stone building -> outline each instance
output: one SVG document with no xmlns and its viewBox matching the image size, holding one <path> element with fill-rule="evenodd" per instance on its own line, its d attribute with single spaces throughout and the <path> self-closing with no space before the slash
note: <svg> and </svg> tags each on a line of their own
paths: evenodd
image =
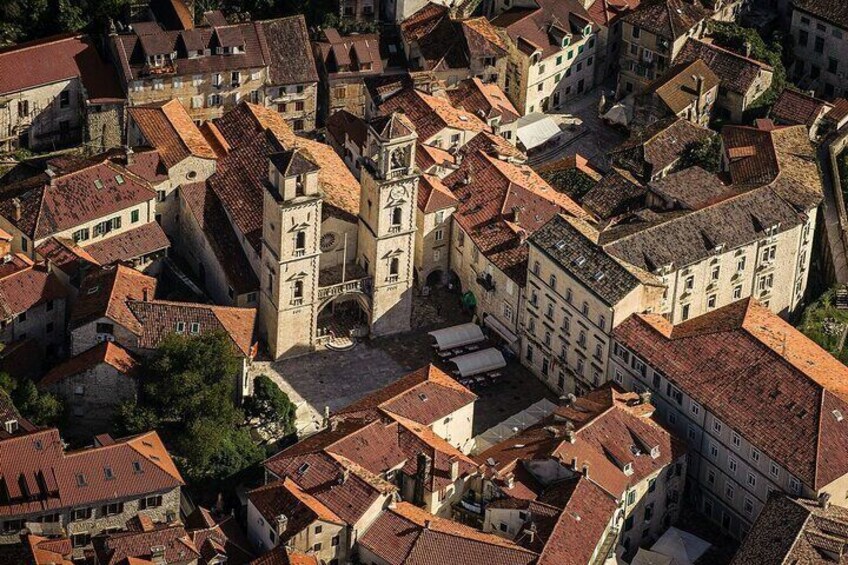
<svg viewBox="0 0 848 565">
<path fill-rule="evenodd" d="M 632 127 L 651 124 L 672 116 L 684 119 L 702 127 L 707 127 L 711 119 L 714 104 L 718 95 L 720 80 L 704 62 L 698 59 L 690 63 L 675 65 L 668 69 L 662 76 L 645 87 L 644 92 L 635 98 L 634 118 Z"/>
<path fill-rule="evenodd" d="M 47 265 L 40 263 L 23 262 L 23 264 L 15 267 L 15 271 L 0 278 L 0 344 L 9 345 L 14 342 L 30 339 L 34 340 L 41 352 L 52 358 L 61 354 L 65 344 L 64 332 L 66 317 L 67 292 L 57 276 L 52 273 Z"/>
<path fill-rule="evenodd" d="M 466 486 L 477 471 L 475 463 L 465 454 L 472 446 L 473 408 L 476 396 L 433 365 L 418 370 L 330 415 L 322 431 L 284 450 L 265 461 L 267 484 L 248 493 L 248 528 L 251 541 L 264 550 L 285 544 L 299 551 L 313 550 L 324 561 L 348 559 L 353 546 L 383 509 L 397 497 L 423 508 L 432 515 L 447 517 L 466 491 Z M 355 505 L 345 503 L 345 497 L 360 493 Z M 328 477 L 336 480 L 332 487 L 326 487 Z"/>
<path fill-rule="evenodd" d="M 62 398 L 72 417 L 65 430 L 66 434 L 78 437 L 88 437 L 109 431 L 116 411 L 122 403 L 136 400 L 138 388 L 137 372 L 138 364 L 136 360 L 126 349 L 110 341 L 104 341 L 54 367 L 43 376 L 38 383 L 39 388 L 50 392 Z"/>
<path fill-rule="evenodd" d="M 632 93 L 638 94 L 652 81 L 662 75 L 675 61 L 678 54 L 689 38 L 700 38 L 704 32 L 709 13 L 698 4 L 680 0 L 670 0 L 666 2 L 652 2 L 644 3 L 638 8 L 624 17 L 622 21 L 622 42 L 620 65 L 617 83 L 617 96 L 622 97 Z"/>
<path fill-rule="evenodd" d="M 18 147 L 36 150 L 51 150 L 85 142 L 97 152 L 120 144 L 123 127 L 123 110 L 125 99 L 117 80 L 114 70 L 105 63 L 89 37 L 62 35 L 0 49 L 0 65 L 4 70 L 0 78 L 0 151 L 10 151 Z"/>
<path fill-rule="evenodd" d="M 415 266 L 417 278 L 420 284 L 429 286 L 438 285 L 446 282 L 450 267 L 450 243 L 452 239 L 452 215 L 456 210 L 459 203 L 455 196 L 441 181 L 437 176 L 423 174 L 419 185 L 418 202 L 416 218 L 417 228 L 415 243 Z"/>
<path fill-rule="evenodd" d="M 529 547 L 546 542 L 551 549 L 560 545 L 555 540 L 569 540 L 569 528 L 579 529 L 581 536 L 589 536 L 580 551 L 587 555 L 579 563 L 591 563 L 596 552 L 601 561 L 621 546 L 625 559 L 631 558 L 638 548 L 654 541 L 680 517 L 687 465 L 686 444 L 657 421 L 654 408 L 649 399 L 608 384 L 579 398 L 570 397 L 549 416 L 516 435 L 481 452 L 476 458 L 483 468 L 482 484 L 475 491 L 481 494 L 484 508 L 483 529 Z M 581 515 L 579 528 L 559 516 Z M 556 525 L 548 532 L 550 520 L 556 520 Z M 539 534 L 538 543 L 527 531 Z"/>
<path fill-rule="evenodd" d="M 720 78 L 718 96 L 715 103 L 717 117 L 725 117 L 736 123 L 742 123 L 746 111 L 770 88 L 774 73 L 773 68 L 752 58 L 691 37 L 686 41 L 675 59 L 675 63 L 684 64 L 700 59 Z"/>
<path fill-rule="evenodd" d="M 340 110 L 345 110 L 360 118 L 365 117 L 366 97 L 364 78 L 371 76 L 380 76 L 383 72 L 383 66 L 379 48 L 379 36 L 375 34 L 356 34 L 342 37 L 337 30 L 331 28 L 322 30 L 323 38 L 314 43 L 315 56 L 321 78 L 319 94 L 319 117 L 324 124 L 329 116 Z"/>
<path fill-rule="evenodd" d="M 92 538 L 104 532 L 122 530 L 137 515 L 155 523 L 172 522 L 180 516 L 180 489 L 184 482 L 156 432 L 150 432 L 117 441 L 106 435 L 97 436 L 93 447 L 75 451 L 65 451 L 58 429 L 52 428 L 14 436 L 0 440 L 0 448 L 5 455 L 0 461 L 0 475 L 19 479 L 3 481 L 5 495 L 0 501 L 0 544 L 15 544 L 20 542 L 20 533 L 24 529 L 37 536 L 65 535 L 71 542 L 73 559 L 82 558 L 85 551 L 90 550 Z"/>
<path fill-rule="evenodd" d="M 566 101 L 592 89 L 595 84 L 598 28 L 580 1 L 576 0 L 559 1 L 539 0 L 514 4 L 508 0 L 500 0 L 493 5 L 493 13 L 500 13 L 490 22 L 507 37 L 508 59 L 506 75 L 503 85 L 504 91 L 521 114 L 544 112 L 560 108 Z"/>
<path fill-rule="evenodd" d="M 317 73 L 303 16 L 256 22 L 228 23 L 220 11 L 204 13 L 204 25 L 195 28 L 174 30 L 164 29 L 158 22 L 138 22 L 125 32 L 112 35 L 110 39 L 112 55 L 130 106 L 134 106 L 177 99 L 197 122 L 218 117 L 242 100 L 274 107 L 281 112 L 296 130 L 310 130 L 314 128 L 317 98 Z"/>
<path fill-rule="evenodd" d="M 427 71 L 450 87 L 463 80 L 476 77 L 486 83 L 493 83 L 503 88 L 506 75 L 507 57 L 507 45 L 495 27 L 485 18 L 458 19 L 452 9 L 438 3 L 429 3 L 400 24 L 400 32 L 404 50 L 412 72 Z"/>
<path fill-rule="evenodd" d="M 591 229 L 585 222 L 557 215 L 529 238 L 527 282 L 521 318 L 522 363 L 558 394 L 571 393 L 582 395 L 606 381 L 608 355 L 611 349 L 610 330 L 633 313 L 658 308 L 663 291 L 660 280 L 646 272 L 633 269 L 606 253 L 592 238 Z"/>
<path fill-rule="evenodd" d="M 848 52 L 848 8 L 842 2 L 830 2 L 826 0 L 793 0 L 790 32 L 793 38 L 795 64 L 792 70 L 787 69 L 787 73 L 794 77 L 794 82 L 828 100 L 848 95 L 848 75 L 846 71 Z"/>
<path fill-rule="evenodd" d="M 51 238 L 74 240 L 96 263 L 106 265 L 119 261 L 132 263 L 140 269 L 155 268 L 156 260 L 164 255 L 170 243 L 155 218 L 156 195 L 150 183 L 132 172 L 109 153 L 86 158 L 68 156 L 49 159 L 43 171 L 7 186 L 0 197 L 0 227 L 13 236 L 12 250 L 35 258 L 39 247 Z"/>
<path fill-rule="evenodd" d="M 841 445 L 847 438 L 842 415 L 847 410 L 845 385 L 846 367 L 755 299 L 747 298 L 674 326 L 657 314 L 635 314 L 613 331 L 614 344 L 609 366 L 609 378 L 632 391 L 649 391 L 663 422 L 688 442 L 690 455 L 688 471 L 694 507 L 728 534 L 742 540 L 773 491 L 811 498 L 829 495 L 834 505 L 845 506 L 848 463 L 841 452 L 817 447 Z M 739 386 L 739 382 L 759 383 L 755 386 Z"/>
</svg>

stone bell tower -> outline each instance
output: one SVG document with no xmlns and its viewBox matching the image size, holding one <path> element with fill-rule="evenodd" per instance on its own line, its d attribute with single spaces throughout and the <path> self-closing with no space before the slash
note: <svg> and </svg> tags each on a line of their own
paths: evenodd
<svg viewBox="0 0 848 565">
<path fill-rule="evenodd" d="M 262 333 L 273 359 L 307 353 L 313 349 L 317 309 L 317 295 L 319 268 L 322 200 L 318 186 L 318 166 L 298 150 L 276 152 L 269 156 L 268 183 L 264 195 L 260 282 L 261 286 L 259 312 Z"/>
<path fill-rule="evenodd" d="M 403 114 L 395 113 L 390 116 L 378 118 L 370 122 L 361 177 L 361 192 L 358 239 L 358 260 L 367 270 L 373 281 L 371 327 L 371 334 L 377 336 L 410 330 L 413 288 L 415 220 L 419 175 L 415 165 L 415 152 L 417 135 L 412 124 Z"/>
</svg>

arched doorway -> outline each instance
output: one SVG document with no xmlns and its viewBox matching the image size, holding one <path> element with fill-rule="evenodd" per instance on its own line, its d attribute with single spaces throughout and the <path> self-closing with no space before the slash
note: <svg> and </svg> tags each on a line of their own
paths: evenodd
<svg viewBox="0 0 848 565">
<path fill-rule="evenodd" d="M 348 349 L 354 346 L 357 339 L 368 336 L 370 325 L 371 306 L 369 298 L 363 293 L 345 293 L 329 299 L 319 307 L 316 325 L 316 344 L 330 349 L 339 350 Z"/>
<path fill-rule="evenodd" d="M 426 281 L 426 285 L 429 287 L 433 287 L 442 285 L 444 276 L 443 270 L 437 269 L 428 274 Z"/>
</svg>

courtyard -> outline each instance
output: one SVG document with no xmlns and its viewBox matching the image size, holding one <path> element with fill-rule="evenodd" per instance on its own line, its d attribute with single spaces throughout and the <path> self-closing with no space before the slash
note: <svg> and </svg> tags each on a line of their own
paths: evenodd
<svg viewBox="0 0 848 565">
<path fill-rule="evenodd" d="M 469 321 L 472 316 L 461 308 L 458 295 L 437 287 L 429 297 L 416 296 L 413 312 L 413 329 L 406 333 L 360 341 L 354 348 L 343 351 L 324 350 L 292 359 L 275 362 L 255 361 L 251 371 L 253 375 L 266 374 L 297 404 L 297 430 L 302 437 L 321 429 L 325 407 L 332 412 L 343 407 L 421 367 L 431 363 L 447 371 L 451 366 L 435 356 L 429 331 Z M 497 382 L 473 391 L 479 396 L 475 409 L 473 434 L 478 434 L 544 398 L 555 400 L 555 396 L 515 359 L 510 359 Z"/>
</svg>

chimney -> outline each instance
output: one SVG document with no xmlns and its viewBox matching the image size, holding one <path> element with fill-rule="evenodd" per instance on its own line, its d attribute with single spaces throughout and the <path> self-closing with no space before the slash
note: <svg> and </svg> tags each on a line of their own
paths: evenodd
<svg viewBox="0 0 848 565">
<path fill-rule="evenodd" d="M 639 394 L 639 400 L 640 404 L 647 405 L 645 404 L 650 404 L 651 402 L 652 395 L 650 391 L 644 391 L 640 393 Z"/>
<path fill-rule="evenodd" d="M 518 206 L 513 206 L 512 208 L 513 222 L 517 224 L 521 223 L 520 222 L 520 207 Z"/>
<path fill-rule="evenodd" d="M 164 545 L 151 546 L 150 550 L 151 562 L 157 564 L 165 564 L 165 549 L 166 549 Z"/>
<path fill-rule="evenodd" d="M 574 431 L 572 430 L 567 430 L 565 433 L 565 437 L 567 441 L 571 444 L 574 444 L 576 441 L 576 436 Z"/>
<path fill-rule="evenodd" d="M 515 483 L 515 479 L 514 474 L 511 473 L 505 477 L 505 484 L 508 490 L 513 488 Z"/>
<path fill-rule="evenodd" d="M 132 148 L 128 145 L 126 146 L 125 147 L 125 154 L 126 166 L 130 166 L 134 164 L 134 152 Z"/>
<path fill-rule="evenodd" d="M 825 510 L 829 509 L 830 505 L 830 501 L 831 495 L 825 492 L 826 493 L 821 493 L 818 497 L 818 503 L 819 507 Z"/>
<path fill-rule="evenodd" d="M 571 465 L 571 469 L 576 472 L 578 469 L 578 461 L 577 457 L 573 457 L 572 460 Z"/>
<path fill-rule="evenodd" d="M 752 46 L 751 42 L 746 40 L 744 43 L 744 49 L 745 57 L 750 58 L 751 56 L 752 50 Z"/>
<path fill-rule="evenodd" d="M 414 483 L 413 504 L 419 506 L 423 506 L 424 502 L 424 496 L 425 486 L 431 477 L 431 459 L 427 454 L 422 452 L 417 455 L 416 462 L 416 470 Z"/>
<path fill-rule="evenodd" d="M 20 199 L 16 197 L 12 199 L 12 204 L 14 208 L 14 216 L 16 221 L 21 221 L 21 204 Z M 51 178 L 51 185 L 52 183 L 52 176 Z"/>
<path fill-rule="evenodd" d="M 424 529 L 429 530 L 431 525 L 431 521 L 428 519 L 424 521 Z"/>
<path fill-rule="evenodd" d="M 276 525 L 276 530 L 278 535 L 282 535 L 286 532 L 287 528 L 288 520 L 287 516 L 285 514 L 281 514 L 277 516 Z"/>
<path fill-rule="evenodd" d="M 588 463 L 584 463 L 582 467 L 582 473 L 584 477 L 588 479 L 589 477 L 589 467 Z"/>
<path fill-rule="evenodd" d="M 452 481 L 458 480 L 459 472 L 459 459 L 453 459 L 450 463 L 450 476 Z"/>
<path fill-rule="evenodd" d="M 144 303 L 149 301 L 149 288 L 145 286 L 142 290 L 143 298 Z"/>
</svg>

